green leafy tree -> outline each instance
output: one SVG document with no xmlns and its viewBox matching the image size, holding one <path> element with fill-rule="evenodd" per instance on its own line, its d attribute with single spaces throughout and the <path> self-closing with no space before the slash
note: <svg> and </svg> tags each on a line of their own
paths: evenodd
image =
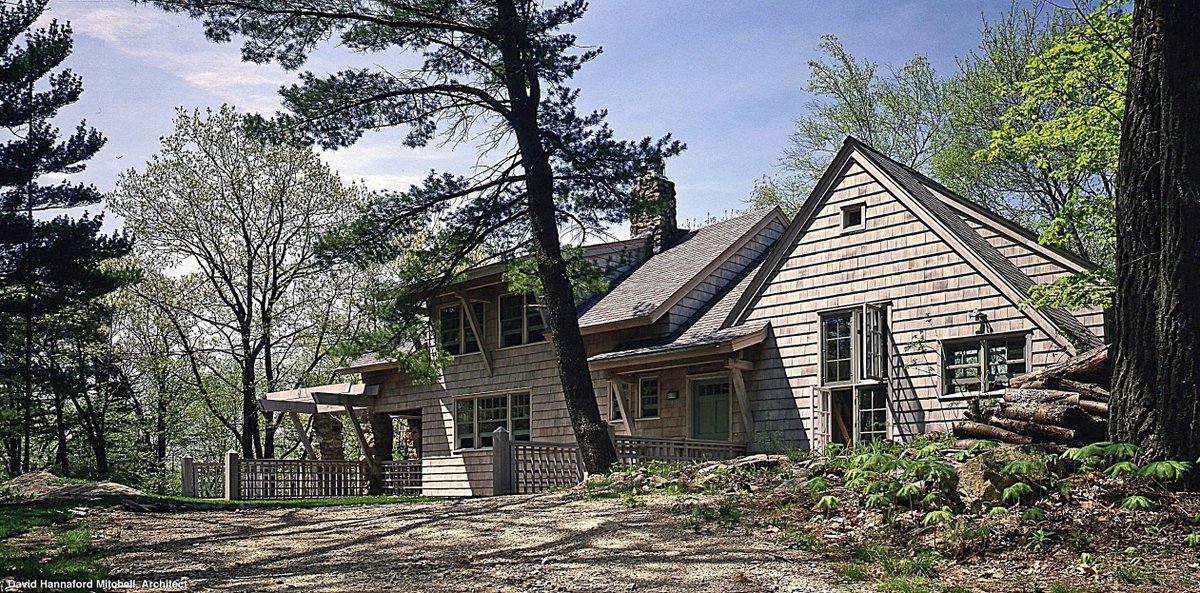
<svg viewBox="0 0 1200 593">
<path fill-rule="evenodd" d="M 1027 164 L 1045 179 L 1045 190 L 1040 194 L 1051 203 L 1041 227 L 1041 241 L 1059 245 L 1086 256 L 1099 265 L 1099 270 L 1084 272 L 1038 288 L 1030 295 L 1036 305 L 1075 308 L 1108 304 L 1112 293 L 1115 234 L 1114 197 L 1120 126 L 1124 111 L 1125 85 L 1131 26 L 1130 14 L 1115 10 L 1109 1 L 1056 32 L 1047 45 L 1028 62 L 1024 77 L 1013 86 L 1021 99 L 1005 110 L 984 154 L 990 160 Z"/>
<path fill-rule="evenodd" d="M 657 206 L 637 203 L 630 199 L 629 185 L 683 147 L 670 139 L 619 142 L 605 123 L 605 112 L 581 113 L 576 108 L 578 91 L 567 85 L 577 70 L 600 54 L 600 49 L 578 49 L 575 36 L 562 30 L 583 16 L 587 2 L 575 0 L 548 5 L 530 0 L 400 0 L 379 4 L 340 0 L 154 0 L 156 5 L 204 19 L 207 35 L 218 42 L 244 37 L 243 56 L 254 62 L 276 61 L 289 70 L 299 68 L 316 45 L 335 35 L 344 47 L 399 66 L 349 69 L 325 77 L 305 72 L 300 84 L 281 91 L 288 112 L 263 125 L 272 130 L 335 148 L 352 144 L 368 130 L 400 127 L 409 146 L 423 146 L 438 138 L 451 143 L 482 138 L 482 163 L 469 175 L 435 174 L 408 190 L 384 194 L 351 229 L 328 246 L 361 262 L 390 261 L 397 245 L 421 244 L 402 262 L 401 279 L 390 295 L 386 322 L 397 329 L 411 327 L 423 320 L 421 303 L 432 290 L 453 280 L 468 260 L 483 264 L 526 252 L 536 264 L 544 310 L 551 331 L 567 410 L 588 471 L 601 472 L 617 459 L 598 410 L 579 327 L 575 300 L 559 230 L 579 236 L 601 232 L 606 225 L 626 219 L 632 210 Z M 398 355 L 413 345 L 396 338 L 383 345 Z"/>
<path fill-rule="evenodd" d="M 825 35 L 818 46 L 823 57 L 809 62 L 809 77 L 805 90 L 814 97 L 807 105 L 807 114 L 798 118 L 781 161 L 784 178 L 759 184 L 752 196 L 757 205 L 780 205 L 794 212 L 824 172 L 846 136 L 852 136 L 875 147 L 891 157 L 918 170 L 928 172 L 935 156 L 946 142 L 947 112 L 944 81 L 937 74 L 924 56 L 916 56 L 897 70 L 882 73 L 879 64 L 851 55 L 835 36 Z"/>
<path fill-rule="evenodd" d="M 256 399 L 265 392 L 293 388 L 341 341 L 355 333 L 355 323 L 341 314 L 354 306 L 353 292 L 360 287 L 354 269 L 320 260 L 317 251 L 319 236 L 343 225 L 366 200 L 364 188 L 354 185 L 346 186 L 312 149 L 266 143 L 245 133 L 243 116 L 228 106 L 204 114 L 179 110 L 175 132 L 163 139 L 161 151 L 140 171 L 131 170 L 121 175 L 108 203 L 139 240 L 139 260 L 159 276 L 175 270 L 172 290 L 136 290 L 152 306 L 177 319 L 177 337 L 187 344 L 196 389 L 206 389 L 207 368 L 236 368 L 236 374 L 214 373 L 225 385 L 221 392 L 238 401 L 238 420 L 226 419 L 246 457 L 274 457 L 274 437 L 281 421 L 279 414 L 265 413 L 261 427 Z"/>
<path fill-rule="evenodd" d="M 82 123 L 65 137 L 49 122 L 59 110 L 79 100 L 83 82 L 68 69 L 59 68 L 72 51 L 71 28 L 53 21 L 43 28 L 31 29 L 46 9 L 46 0 L 28 0 L 0 6 L 0 72 L 0 126 L 12 132 L 0 147 L 0 343 L 3 347 L 0 390 L 0 420 L 3 424 L 4 452 L 10 473 L 31 470 L 39 392 L 46 392 L 47 370 L 36 365 L 38 359 L 37 328 L 41 322 L 61 312 L 86 308 L 94 300 L 132 279 L 122 271 L 101 267 L 102 261 L 127 254 L 131 244 L 123 237 L 100 235 L 100 217 L 38 219 L 35 215 L 42 211 L 95 204 L 101 199 L 93 187 L 65 182 L 48 185 L 38 182 L 43 175 L 78 173 L 105 142 L 100 134 Z M 66 426 L 58 422 L 59 445 L 65 441 Z"/>
</svg>

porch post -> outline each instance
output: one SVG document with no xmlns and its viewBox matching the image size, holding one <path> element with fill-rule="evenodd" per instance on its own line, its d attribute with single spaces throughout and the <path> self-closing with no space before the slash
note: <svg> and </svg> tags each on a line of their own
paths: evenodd
<svg viewBox="0 0 1200 593">
<path fill-rule="evenodd" d="M 195 486 L 195 476 L 193 464 L 193 458 L 189 456 L 184 456 L 181 461 L 181 490 L 182 496 L 189 497 L 195 497 L 196 493 Z"/>
<path fill-rule="evenodd" d="M 224 473 L 224 500 L 240 500 L 240 476 L 239 457 L 237 453 L 233 451 L 229 451 L 225 454 Z"/>
<path fill-rule="evenodd" d="M 506 428 L 500 426 L 493 433 L 492 462 L 493 478 L 492 491 L 494 496 L 512 494 L 514 490 L 512 479 L 511 453 L 510 436 Z"/>
</svg>

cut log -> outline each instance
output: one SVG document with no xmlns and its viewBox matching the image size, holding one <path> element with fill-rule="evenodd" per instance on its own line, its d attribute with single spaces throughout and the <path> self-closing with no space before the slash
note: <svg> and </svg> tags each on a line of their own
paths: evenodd
<svg viewBox="0 0 1200 593">
<path fill-rule="evenodd" d="M 988 424 L 1013 432 L 1041 439 L 1045 439 L 1064 444 L 1073 444 L 1077 442 L 1074 430 L 1055 426 L 994 416 L 988 420 Z"/>
<path fill-rule="evenodd" d="M 1031 389 L 1025 388 L 1015 389 L 1006 389 L 1002 397 L 1005 402 L 1018 403 L 1051 403 L 1060 402 L 1073 397 L 1078 398 L 1078 394 L 1074 392 L 1048 389 Z"/>
<path fill-rule="evenodd" d="M 1046 403 L 1005 403 L 1000 409 L 1000 416 L 1010 419 L 1057 426 L 1067 428 L 1075 428 L 1087 419 L 1087 414 L 1077 406 Z"/>
<path fill-rule="evenodd" d="M 1079 407 L 1090 414 L 1102 417 L 1103 418 L 1107 418 L 1109 414 L 1109 407 L 1108 403 L 1083 399 L 1081 398 L 1078 402 Z"/>
<path fill-rule="evenodd" d="M 1022 382 L 1020 389 L 1042 389 L 1063 391 L 1076 393 L 1085 398 L 1095 401 L 1107 402 L 1109 398 L 1109 391 L 1096 385 L 1068 379 L 1054 378 L 1045 378 Z"/>
<path fill-rule="evenodd" d="M 969 421 L 954 422 L 953 429 L 955 436 L 962 438 L 969 438 L 984 439 L 1012 444 L 1030 444 L 1034 441 L 1030 437 L 1018 434 L 1008 430 L 987 424 Z"/>
<path fill-rule="evenodd" d="M 1009 381 L 1009 387 L 1018 388 L 1023 387 L 1034 381 L 1052 379 L 1066 379 L 1088 383 L 1094 383 L 1106 389 L 1110 379 L 1110 367 L 1107 346 L 1101 346 L 1044 369 L 1014 378 Z"/>
</svg>

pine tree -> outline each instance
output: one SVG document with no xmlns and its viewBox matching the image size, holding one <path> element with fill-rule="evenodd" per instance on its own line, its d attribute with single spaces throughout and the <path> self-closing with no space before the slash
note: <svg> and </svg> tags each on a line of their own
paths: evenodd
<svg viewBox="0 0 1200 593">
<path fill-rule="evenodd" d="M 37 214 L 50 210 L 79 207 L 98 203 L 101 197 L 93 187 L 67 182 L 40 184 L 42 175 L 78 173 L 106 140 L 83 122 L 64 138 L 51 121 L 60 109 L 77 101 L 82 93 L 82 79 L 60 65 L 72 51 L 71 28 L 55 21 L 42 28 L 30 29 L 46 9 L 47 0 L 25 0 L 0 7 L 0 127 L 14 131 L 8 141 L 0 145 L 0 342 L 3 346 L 3 379 L 0 399 L 0 420 L 4 426 L 4 448 L 11 474 L 31 469 L 31 448 L 35 432 L 35 393 L 47 375 L 36 366 L 38 322 L 70 308 L 82 306 L 128 281 L 127 274 L 101 268 L 102 261 L 127 254 L 131 244 L 125 237 L 100 235 L 102 218 L 87 216 L 46 218 Z"/>
<path fill-rule="evenodd" d="M 618 141 L 605 123 L 605 112 L 581 113 L 576 109 L 577 90 L 567 86 L 574 73 L 599 54 L 599 49 L 579 49 L 575 36 L 562 30 L 582 17 L 587 7 L 583 0 L 546 4 L 532 0 L 397 0 L 381 4 L 351 0 L 152 0 L 155 5 L 203 19 L 209 37 L 219 42 L 244 37 L 243 57 L 256 62 L 276 61 L 289 70 L 299 68 L 313 49 L 334 35 L 353 52 L 380 54 L 379 64 L 416 64 L 406 68 L 353 68 L 325 77 L 304 73 L 299 84 L 282 92 L 288 112 L 265 127 L 331 148 L 353 145 L 365 132 L 391 127 L 403 128 L 406 145 L 416 147 L 440 140 L 452 143 L 481 141 L 481 165 L 468 175 L 434 174 L 408 191 L 385 193 L 339 245 L 342 252 L 363 260 L 394 258 L 398 245 L 418 247 L 405 263 L 406 280 L 394 288 L 388 309 L 397 328 L 420 322 L 420 299 L 453 279 L 466 266 L 528 254 L 535 263 L 567 409 L 588 471 L 601 472 L 617 459 L 599 412 L 578 322 L 574 292 L 560 236 L 563 229 L 579 234 L 602 233 L 607 225 L 627 218 L 632 210 L 659 206 L 631 202 L 630 184 L 684 147 L 670 138 Z M 409 340 L 393 339 L 388 342 L 399 352 Z"/>
</svg>

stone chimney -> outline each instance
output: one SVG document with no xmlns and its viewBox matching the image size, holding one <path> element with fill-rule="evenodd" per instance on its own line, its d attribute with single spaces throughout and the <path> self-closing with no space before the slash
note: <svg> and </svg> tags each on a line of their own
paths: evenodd
<svg viewBox="0 0 1200 593">
<path fill-rule="evenodd" d="M 632 188 L 633 200 L 630 215 L 630 232 L 632 237 L 644 237 L 649 239 L 657 249 L 662 246 L 677 232 L 675 184 L 660 173 L 651 173 L 639 179 Z"/>
</svg>

